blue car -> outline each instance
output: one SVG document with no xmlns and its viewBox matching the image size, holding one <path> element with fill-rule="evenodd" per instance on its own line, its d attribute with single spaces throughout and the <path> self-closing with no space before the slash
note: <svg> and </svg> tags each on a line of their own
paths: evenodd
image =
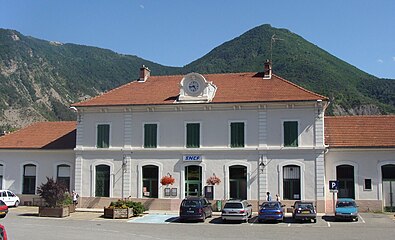
<svg viewBox="0 0 395 240">
<path fill-rule="evenodd" d="M 273 202 L 264 202 L 261 206 L 258 215 L 258 220 L 260 223 L 266 221 L 271 221 L 269 220 L 276 221 L 283 221 L 284 219 L 284 214 L 283 207 L 285 206 L 280 204 L 282 203 L 275 201 L 271 201 Z"/>
<path fill-rule="evenodd" d="M 356 221 L 358 221 L 358 207 L 353 199 L 349 198 L 339 198 L 336 203 L 335 216 L 335 220 L 346 219 Z"/>
</svg>

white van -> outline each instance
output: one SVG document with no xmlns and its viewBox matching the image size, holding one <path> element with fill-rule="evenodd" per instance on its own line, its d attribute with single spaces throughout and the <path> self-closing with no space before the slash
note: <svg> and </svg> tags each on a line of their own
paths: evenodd
<svg viewBox="0 0 395 240">
<path fill-rule="evenodd" d="M 18 207 L 20 203 L 20 201 L 19 197 L 12 192 L 8 190 L 0 190 L 0 200 L 2 200 L 7 206 L 11 206 Z"/>
</svg>

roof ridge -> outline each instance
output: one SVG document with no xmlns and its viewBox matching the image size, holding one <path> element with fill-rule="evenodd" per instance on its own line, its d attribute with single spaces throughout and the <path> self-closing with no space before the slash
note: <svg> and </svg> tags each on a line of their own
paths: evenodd
<svg viewBox="0 0 395 240">
<path fill-rule="evenodd" d="M 395 117 L 395 115 L 343 115 L 341 116 L 325 116 L 325 118 L 366 118 L 377 117 L 381 118 L 388 117 Z"/>
<path fill-rule="evenodd" d="M 279 76 L 275 74 L 272 74 L 272 75 L 285 82 L 306 92 L 314 95 L 324 99 L 329 100 L 328 97 L 318 94 L 312 91 L 306 89 L 294 83 Z"/>
</svg>

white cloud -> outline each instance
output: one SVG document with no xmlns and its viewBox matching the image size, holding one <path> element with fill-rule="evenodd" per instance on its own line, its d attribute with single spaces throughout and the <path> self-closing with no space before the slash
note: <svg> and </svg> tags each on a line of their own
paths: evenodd
<svg viewBox="0 0 395 240">
<path fill-rule="evenodd" d="M 144 9 L 145 8 L 144 5 L 141 4 L 139 5 L 141 9 Z"/>
<path fill-rule="evenodd" d="M 383 63 L 385 62 L 381 59 L 378 59 L 377 62 L 379 63 Z"/>
</svg>

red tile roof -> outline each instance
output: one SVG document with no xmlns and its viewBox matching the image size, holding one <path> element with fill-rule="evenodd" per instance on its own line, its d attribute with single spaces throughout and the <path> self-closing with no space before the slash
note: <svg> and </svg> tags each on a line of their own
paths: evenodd
<svg viewBox="0 0 395 240">
<path fill-rule="evenodd" d="M 325 117 L 325 144 L 329 145 L 330 148 L 362 147 L 395 147 L 395 115 L 385 115 L 383 116 L 347 116 Z"/>
<path fill-rule="evenodd" d="M 303 101 L 327 100 L 327 98 L 307 90 L 275 75 L 270 79 L 262 79 L 264 73 L 228 73 L 224 74 L 203 74 L 207 81 L 212 81 L 217 87 L 216 94 L 212 102 L 215 103 L 232 103 L 255 102 Z M 179 94 L 179 84 L 184 76 L 180 75 L 174 76 L 152 76 L 148 78 L 146 82 L 139 82 L 135 81 L 121 86 L 97 97 L 72 105 L 77 107 L 98 106 L 115 106 L 138 105 L 152 105 L 173 104 Z"/>
<path fill-rule="evenodd" d="M 27 127 L 11 133 L 7 135 L 0 137 L 0 149 L 74 149 L 76 142 L 76 122 L 41 122 L 35 123 Z"/>
</svg>

